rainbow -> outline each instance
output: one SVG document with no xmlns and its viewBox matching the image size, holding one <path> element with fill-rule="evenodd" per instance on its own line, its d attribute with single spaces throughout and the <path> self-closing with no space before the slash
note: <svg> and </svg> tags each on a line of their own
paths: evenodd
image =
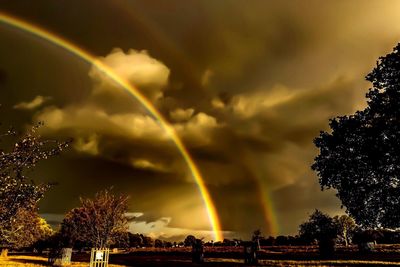
<svg viewBox="0 0 400 267">
<path fill-rule="evenodd" d="M 263 212 L 264 212 L 264 216 L 267 228 L 266 231 L 270 234 L 268 235 L 276 236 L 279 232 L 279 227 L 277 221 L 276 212 L 274 212 L 274 208 L 272 202 L 271 200 L 270 202 L 270 195 L 268 191 L 265 186 L 261 185 L 263 184 L 262 180 L 259 179 L 261 178 L 256 178 L 259 185 L 259 194 L 261 195 Z"/>
<path fill-rule="evenodd" d="M 94 66 L 126 91 L 137 99 L 159 123 L 169 136 L 174 143 L 184 159 L 199 189 L 208 214 L 208 218 L 212 228 L 215 240 L 218 241 L 223 240 L 223 234 L 217 212 L 214 204 L 200 172 L 183 143 L 177 134 L 173 126 L 169 124 L 163 116 L 143 94 L 126 80 L 118 75 L 115 71 L 100 61 L 95 56 L 84 50 L 67 40 L 33 24 L 7 14 L 0 12 L 0 22 L 29 33 L 39 37 L 53 44 L 62 48 Z"/>
<path fill-rule="evenodd" d="M 171 39 L 161 31 L 153 21 L 146 18 L 141 12 L 137 12 L 135 8 L 129 6 L 129 2 L 121 0 L 114 0 L 112 3 L 113 8 L 118 8 L 119 14 L 124 15 L 130 20 L 132 24 L 139 24 L 143 29 L 143 31 L 150 35 L 152 39 L 156 41 L 157 44 L 169 54 L 172 55 L 177 62 L 185 72 L 185 75 L 189 77 L 196 85 L 196 77 L 193 77 L 193 73 L 197 71 L 190 61 L 186 59 L 185 55 L 179 50 Z M 258 186 L 257 194 L 260 196 L 260 202 L 263 212 L 265 225 L 265 229 L 269 235 L 278 235 L 279 229 L 277 214 L 274 209 L 273 202 L 271 198 L 268 186 L 263 178 L 254 173 L 252 177 Z M 255 165 L 252 169 L 256 169 Z"/>
</svg>

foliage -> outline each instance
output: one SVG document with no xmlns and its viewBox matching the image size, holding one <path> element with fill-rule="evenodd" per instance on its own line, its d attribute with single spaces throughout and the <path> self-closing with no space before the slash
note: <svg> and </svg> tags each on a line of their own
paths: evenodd
<svg viewBox="0 0 400 267">
<path fill-rule="evenodd" d="M 154 243 L 154 247 L 156 248 L 160 248 L 165 247 L 163 245 L 163 241 L 159 239 L 156 239 Z"/>
<path fill-rule="evenodd" d="M 150 237 L 142 235 L 143 241 L 143 247 L 152 247 L 154 244 L 154 240 Z"/>
<path fill-rule="evenodd" d="M 343 241 L 346 246 L 348 246 L 351 242 L 351 236 L 356 228 L 356 224 L 354 220 L 350 217 L 346 215 L 342 215 L 340 216 L 335 216 L 333 219 L 336 224 L 337 224 L 339 232 L 339 236 Z"/>
<path fill-rule="evenodd" d="M 185 238 L 184 242 L 184 246 L 187 247 L 191 246 L 195 243 L 196 239 L 193 235 L 189 235 Z"/>
<path fill-rule="evenodd" d="M 299 228 L 299 232 L 300 236 L 306 240 L 317 240 L 319 245 L 320 254 L 323 256 L 330 256 L 333 254 L 335 247 L 335 239 L 337 238 L 339 230 L 339 226 L 335 222 L 329 215 L 325 214 L 318 210 L 315 211 L 310 217 L 308 221 L 301 224 Z"/>
<path fill-rule="evenodd" d="M 21 212 L 34 210 L 38 202 L 43 196 L 50 186 L 49 184 L 35 184 L 27 175 L 28 171 L 31 170 L 42 160 L 58 154 L 68 146 L 68 142 L 62 142 L 54 140 L 44 140 L 36 133 L 41 124 L 38 124 L 24 135 L 12 145 L 6 146 L 0 149 L 0 245 L 4 246 L 8 246 L 15 242 L 16 231 L 20 229 L 20 225 L 16 227 L 15 221 L 19 219 L 17 215 Z M 16 131 L 10 130 L 1 135 L 2 139 L 16 137 Z M 23 207 L 24 211 L 20 211 Z M 14 140 L 7 140 L 9 142 Z"/>
<path fill-rule="evenodd" d="M 378 244 L 399 244 L 400 242 L 400 231 L 395 231 L 386 229 L 383 229 L 379 230 L 379 235 L 376 240 Z"/>
<path fill-rule="evenodd" d="M 303 223 L 299 227 L 299 235 L 307 240 L 311 240 L 315 239 L 319 241 L 325 239 L 332 239 L 337 237 L 338 233 L 338 226 L 333 219 L 329 215 L 325 214 L 318 210 L 315 210 L 313 214 L 311 214 L 308 221 Z"/>
<path fill-rule="evenodd" d="M 143 242 L 143 235 L 139 234 L 134 234 L 130 232 L 128 232 L 128 246 L 132 248 L 137 248 L 144 247 Z"/>
<path fill-rule="evenodd" d="M 332 188 L 337 189 L 337 195 L 346 209 L 348 214 L 354 218 L 357 223 L 365 228 L 374 227 L 396 228 L 400 226 L 400 153 L 400 104 L 400 44 L 395 47 L 393 52 L 379 59 L 376 67 L 365 78 L 372 83 L 372 87 L 366 96 L 368 100 L 368 106 L 363 110 L 349 116 L 336 117 L 329 122 L 331 133 L 323 132 L 314 140 L 315 145 L 321 150 L 311 168 L 317 172 L 322 190 Z"/>
<path fill-rule="evenodd" d="M 257 241 L 261 239 L 262 238 L 262 234 L 260 229 L 258 229 L 254 231 L 252 237 L 252 241 Z"/>
<path fill-rule="evenodd" d="M 64 237 L 65 245 L 73 245 L 80 241 L 85 242 L 92 246 L 99 247 L 107 247 L 127 238 L 128 223 L 128 219 L 125 214 L 128 210 L 128 197 L 120 195 L 118 196 L 114 195 L 107 189 L 96 194 L 95 199 L 88 199 L 81 198 L 81 206 L 68 212 L 61 225 L 61 235 Z"/>
<path fill-rule="evenodd" d="M 25 248 L 29 247 L 40 240 L 45 240 L 54 233 L 52 229 L 43 218 L 40 217 L 36 209 L 30 209 L 20 208 L 17 213 L 13 218 L 10 231 L 11 234 L 9 235 L 7 245 L 17 249 L 20 248 Z"/>
</svg>

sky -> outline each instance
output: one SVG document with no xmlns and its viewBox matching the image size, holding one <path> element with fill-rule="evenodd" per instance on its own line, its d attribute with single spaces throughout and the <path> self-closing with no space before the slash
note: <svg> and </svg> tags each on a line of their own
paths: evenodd
<svg viewBox="0 0 400 267">
<path fill-rule="evenodd" d="M 318 153 L 312 141 L 323 130 L 328 130 L 329 119 L 341 115 L 350 114 L 365 106 L 365 95 L 370 86 L 364 79 L 379 57 L 389 53 L 400 40 L 399 2 L 395 0 L 284 1 L 208 0 L 199 1 L 125 0 L 40 0 L 30 1 L 0 0 L 0 11 L 50 31 L 92 54 L 139 90 L 172 126 L 188 150 L 201 174 L 215 206 L 225 238 L 249 238 L 255 229 L 261 229 L 264 235 L 279 235 L 296 234 L 299 226 L 316 208 L 333 215 L 345 213 L 332 190 L 321 191 L 317 177 L 309 167 Z M 38 182 L 57 182 L 40 203 L 40 212 L 53 224 L 59 222 L 67 211 L 79 204 L 79 196 L 92 197 L 95 192 L 113 186 L 115 192 L 131 195 L 129 211 L 138 217 L 129 230 L 169 240 L 180 240 L 189 233 L 212 240 L 213 234 L 202 197 L 187 164 L 168 134 L 143 105 L 95 67 L 65 50 L 38 37 L 0 22 L 0 118 L 3 130 L 11 124 L 22 131 L 39 120 L 45 122 L 39 133 L 45 138 L 74 139 L 71 148 L 60 156 L 41 163 L 30 175 Z"/>
</svg>

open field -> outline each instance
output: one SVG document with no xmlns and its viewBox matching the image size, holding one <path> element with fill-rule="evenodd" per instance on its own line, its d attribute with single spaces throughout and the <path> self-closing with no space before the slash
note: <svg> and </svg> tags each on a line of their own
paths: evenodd
<svg viewBox="0 0 400 267">
<path fill-rule="evenodd" d="M 258 253 L 260 266 L 340 266 L 344 267 L 349 266 L 400 266 L 400 245 L 377 245 L 376 251 L 368 254 L 361 254 L 357 252 L 356 247 L 339 247 L 335 256 L 329 259 L 321 259 L 318 254 L 317 247 L 313 246 L 263 247 L 263 250 Z M 163 249 L 151 248 L 133 249 L 117 253 L 112 253 L 110 256 L 111 267 L 124 266 L 140 267 L 155 266 L 174 266 L 178 267 L 195 266 L 244 266 L 242 256 L 242 247 L 205 247 L 205 261 L 202 265 L 192 263 L 190 249 L 188 248 L 175 248 Z M 14 254 L 10 256 L 8 260 L 0 260 L 0 267 L 5 266 L 11 267 L 28 266 L 36 267 L 43 266 L 47 266 L 47 258 L 43 256 Z M 89 254 L 84 252 L 77 252 L 73 254 L 73 266 L 88 266 Z"/>
<path fill-rule="evenodd" d="M 36 267 L 49 266 L 47 257 L 42 256 L 22 255 L 12 255 L 5 259 L 0 258 L 0 267 Z M 77 261 L 73 262 L 71 266 L 74 267 L 83 267 L 83 266 L 87 267 L 89 263 L 85 262 L 75 262 Z M 113 267 L 122 267 L 124 266 L 120 265 L 111 264 L 108 266 Z"/>
</svg>

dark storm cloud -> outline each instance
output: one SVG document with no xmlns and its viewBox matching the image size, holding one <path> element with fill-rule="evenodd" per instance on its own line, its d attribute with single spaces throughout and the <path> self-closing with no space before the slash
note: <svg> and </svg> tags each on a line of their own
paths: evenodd
<svg viewBox="0 0 400 267">
<path fill-rule="evenodd" d="M 320 131 L 327 128 L 329 118 L 353 112 L 365 105 L 364 95 L 369 85 L 362 80 L 379 56 L 389 51 L 400 38 L 400 25 L 397 14 L 399 4 L 395 1 L 315 1 L 159 1 L 79 1 L 79 9 L 76 1 L 0 1 L 2 9 L 43 26 L 71 40 L 100 57 L 141 90 L 172 124 L 194 157 L 218 207 L 224 228 L 245 236 L 256 228 L 266 229 L 262 203 L 266 191 L 271 195 L 282 233 L 294 233 L 298 226 L 315 207 L 333 213 L 341 211 L 333 192 L 320 192 L 315 175 L 309 167 L 317 153 L 311 141 Z M 43 202 L 44 212 L 59 213 L 77 204 L 77 197 L 114 184 L 118 190 L 131 193 L 133 211 L 143 213 L 139 227 L 169 230 L 165 238 L 186 233 L 187 229 L 210 230 L 203 205 L 189 172 L 179 153 L 154 119 L 139 105 L 92 68 L 44 43 L 0 25 L 2 40 L 0 47 L 1 68 L 8 79 L 2 84 L 1 101 L 10 108 L 5 110 L 20 124 L 27 124 L 33 118 L 45 121 L 44 136 L 75 137 L 73 151 L 38 170 L 38 176 L 57 177 L 61 184 Z M 16 104 L 29 101 L 40 95 L 53 97 L 50 102 L 33 114 L 11 108 Z M 17 115 L 26 117 L 17 120 Z"/>
</svg>

